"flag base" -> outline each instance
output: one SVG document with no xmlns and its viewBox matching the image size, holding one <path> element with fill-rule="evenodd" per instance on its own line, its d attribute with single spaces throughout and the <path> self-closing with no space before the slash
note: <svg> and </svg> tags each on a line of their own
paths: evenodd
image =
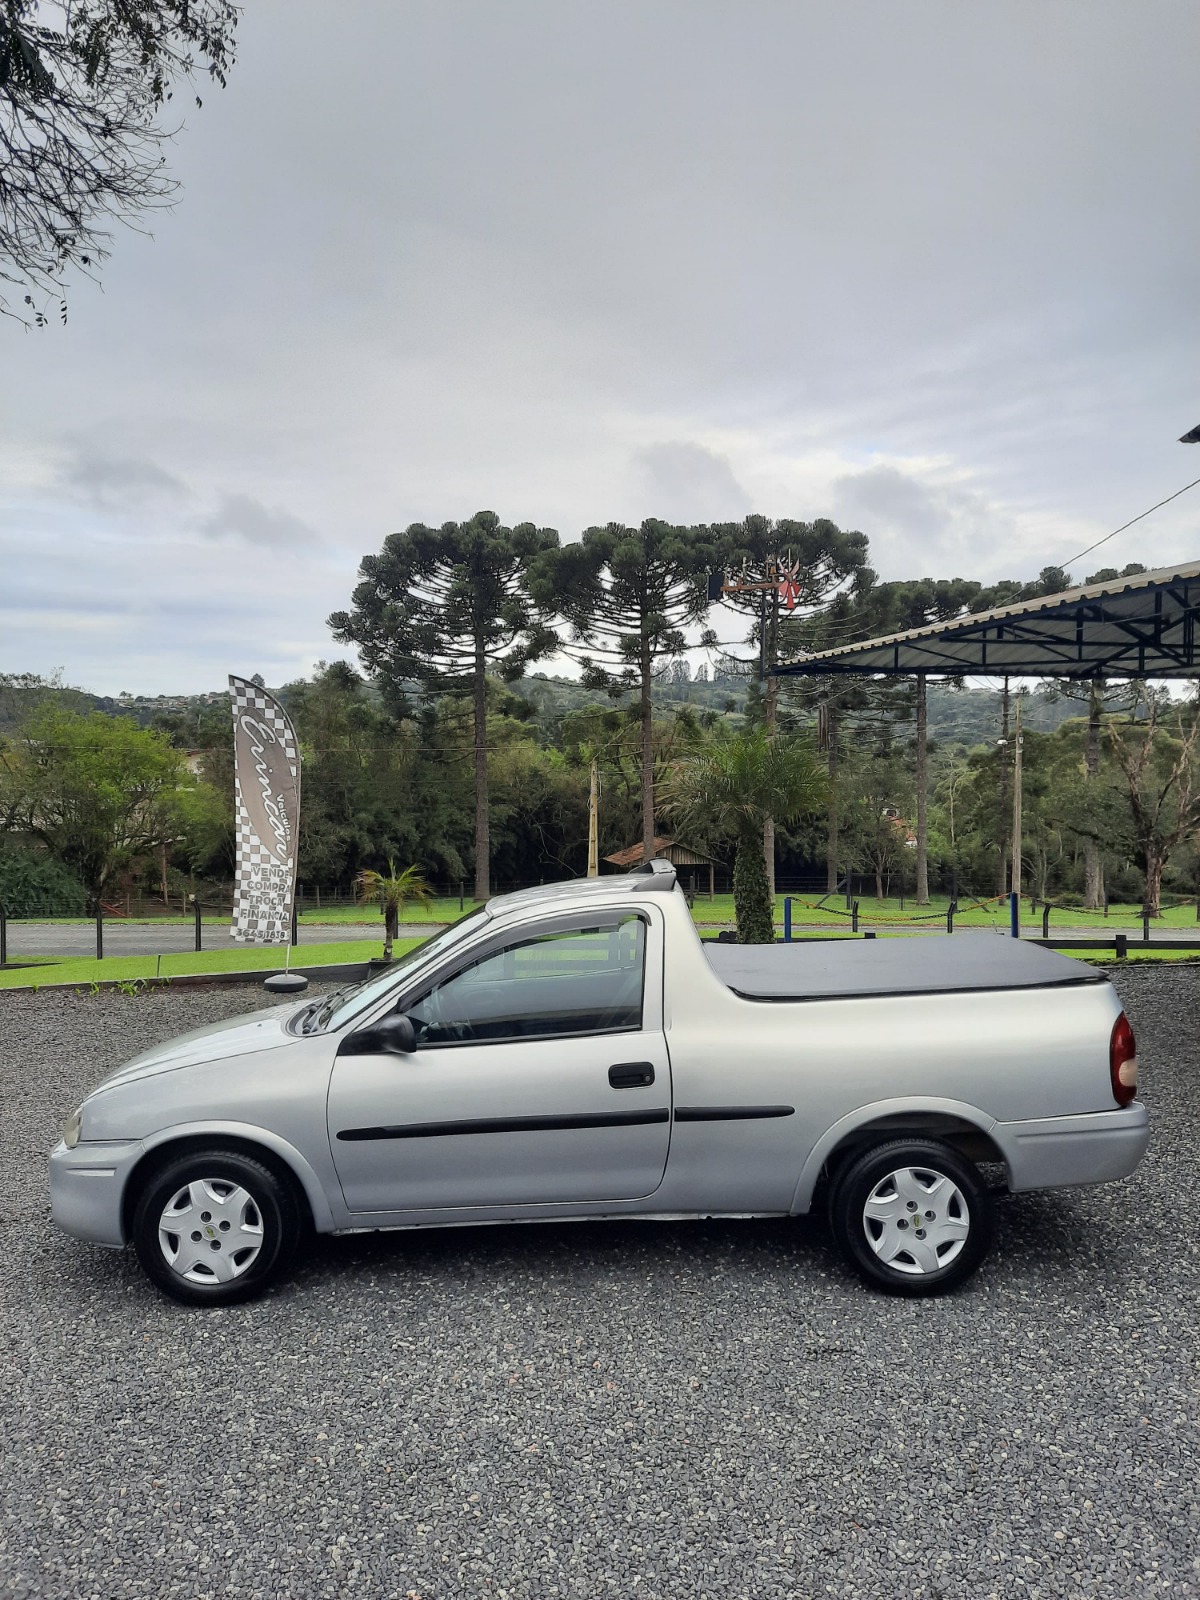
<svg viewBox="0 0 1200 1600">
<path fill-rule="evenodd" d="M 290 972 L 280 972 L 272 975 L 264 980 L 263 987 L 268 993 L 291 995 L 298 994 L 307 989 L 309 980 L 301 974 Z"/>
</svg>

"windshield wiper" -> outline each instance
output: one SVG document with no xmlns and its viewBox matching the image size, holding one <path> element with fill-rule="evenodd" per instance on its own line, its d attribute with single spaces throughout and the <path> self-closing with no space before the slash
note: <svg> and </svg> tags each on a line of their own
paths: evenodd
<svg viewBox="0 0 1200 1600">
<path fill-rule="evenodd" d="M 312 1030 L 312 1020 L 314 1015 L 323 1003 L 323 996 L 310 1001 L 305 1009 L 298 1014 L 296 1020 L 301 1034 L 306 1034 Z"/>
<path fill-rule="evenodd" d="M 351 985 L 345 985 L 329 995 L 315 999 L 303 1014 L 301 1032 L 305 1034 L 315 1031 L 327 1021 L 336 1003 Z"/>
<path fill-rule="evenodd" d="M 306 1033 L 322 1028 L 327 1024 L 337 1006 L 346 994 L 361 986 L 352 982 L 343 985 L 321 1000 L 314 1002 L 314 1007 L 320 1006 L 320 1010 L 310 1020 L 306 1020 L 303 1030 Z"/>
</svg>

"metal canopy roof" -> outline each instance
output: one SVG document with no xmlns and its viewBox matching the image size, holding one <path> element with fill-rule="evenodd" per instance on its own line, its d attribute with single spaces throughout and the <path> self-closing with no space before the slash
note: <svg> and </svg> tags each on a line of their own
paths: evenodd
<svg viewBox="0 0 1200 1600">
<path fill-rule="evenodd" d="M 979 674 L 1068 679 L 1115 678 L 1179 678 L 1200 676 L 1200 654 L 1197 650 L 1197 619 L 1200 614 L 1200 561 L 1097 583 L 876 639 L 808 655 L 778 668 L 779 675 L 872 674 Z"/>
</svg>

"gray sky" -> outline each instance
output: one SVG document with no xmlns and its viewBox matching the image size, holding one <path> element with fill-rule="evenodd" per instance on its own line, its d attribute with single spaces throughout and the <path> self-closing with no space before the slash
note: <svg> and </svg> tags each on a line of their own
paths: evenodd
<svg viewBox="0 0 1200 1600">
<path fill-rule="evenodd" d="M 827 515 L 867 533 L 882 576 L 1025 576 L 1061 561 L 1200 473 L 1200 453 L 1174 441 L 1199 419 L 1200 150 L 1195 107 L 1200 11 L 1190 0 L 998 0 L 982 7 L 955 0 L 723 0 L 472 0 L 247 0 L 237 72 L 188 119 L 172 155 L 181 201 L 145 238 L 120 230 L 99 291 L 76 284 L 68 327 L 28 334 L 0 325 L 0 670 L 55 670 L 96 691 L 179 692 L 219 687 L 230 669 L 281 682 L 336 654 L 323 618 L 347 602 L 359 558 L 407 522 L 460 519 L 483 507 L 576 534 L 592 521 Z M 1200 487 L 1075 567 L 1196 557 Z"/>
</svg>

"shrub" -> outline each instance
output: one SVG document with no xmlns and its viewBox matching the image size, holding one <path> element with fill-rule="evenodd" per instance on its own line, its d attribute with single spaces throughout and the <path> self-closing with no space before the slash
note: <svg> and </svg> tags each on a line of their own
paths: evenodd
<svg viewBox="0 0 1200 1600">
<path fill-rule="evenodd" d="M 44 852 L 10 841 L 0 840 L 0 904 L 9 917 L 56 916 L 83 915 L 86 908 L 85 890 L 69 870 Z"/>
</svg>

